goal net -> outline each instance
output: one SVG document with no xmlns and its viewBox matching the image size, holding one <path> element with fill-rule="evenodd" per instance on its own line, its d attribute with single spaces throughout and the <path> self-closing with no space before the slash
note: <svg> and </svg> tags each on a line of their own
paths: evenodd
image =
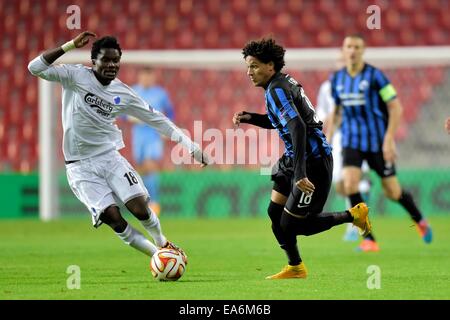
<svg viewBox="0 0 450 320">
<path fill-rule="evenodd" d="M 142 66 L 151 65 L 157 70 L 159 84 L 167 89 L 175 109 L 174 122 L 180 127 L 186 129 L 192 138 L 212 153 L 216 164 L 205 170 L 200 170 L 198 165 L 189 164 L 174 158 L 174 144 L 169 141 L 165 141 L 164 158 L 161 164 L 161 202 L 163 215 L 189 217 L 228 216 L 264 216 L 271 188 L 269 169 L 283 151 L 283 146 L 274 130 L 257 130 L 243 125 L 239 134 L 234 130 L 231 119 L 234 112 L 245 110 L 264 113 L 264 96 L 262 90 L 252 86 L 246 75 L 246 67 L 239 49 L 227 50 L 175 50 L 153 51 L 124 51 L 119 78 L 128 85 L 136 84 L 136 73 Z M 418 197 L 419 204 L 435 213 L 450 211 L 450 158 L 449 137 L 443 129 L 445 119 L 450 116 L 448 105 L 450 98 L 450 47 L 403 47 L 399 48 L 368 48 L 365 57 L 367 61 L 382 69 L 390 79 L 397 91 L 404 108 L 402 123 L 397 133 L 397 145 L 399 153 L 397 164 L 400 178 Z M 62 138 L 61 117 L 61 85 L 39 80 L 40 125 L 39 130 L 40 217 L 44 220 L 50 220 L 59 216 L 87 214 L 88 212 L 72 193 L 66 181 L 61 145 Z M 291 49 L 287 48 L 285 73 L 290 73 L 303 85 L 310 100 L 315 104 L 319 86 L 332 72 L 340 49 Z M 91 52 L 75 50 L 61 57 L 56 63 L 78 63 L 89 64 Z M 122 152 L 129 161 L 134 163 L 131 150 L 131 124 L 121 118 L 118 123 L 124 134 L 126 147 Z M 371 201 L 379 213 L 396 211 L 383 201 L 378 186 Z M 331 209 L 343 202 L 332 194 L 327 204 Z"/>
</svg>

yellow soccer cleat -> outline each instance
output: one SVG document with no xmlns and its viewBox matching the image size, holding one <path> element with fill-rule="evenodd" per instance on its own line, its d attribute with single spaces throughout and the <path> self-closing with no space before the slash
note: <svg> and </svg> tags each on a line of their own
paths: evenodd
<svg viewBox="0 0 450 320">
<path fill-rule="evenodd" d="M 349 209 L 349 211 L 354 220 L 353 219 L 353 224 L 359 228 L 360 229 L 359 231 L 360 235 L 364 237 L 368 235 L 371 231 L 371 224 L 368 216 L 369 210 L 367 206 L 363 201 L 352 208 Z"/>
<path fill-rule="evenodd" d="M 282 269 L 282 271 L 274 275 L 266 277 L 266 279 L 271 279 L 269 280 L 278 279 L 283 279 L 302 278 L 306 278 L 307 276 L 307 270 L 305 265 L 302 261 L 300 264 L 295 266 L 287 265 Z"/>
</svg>

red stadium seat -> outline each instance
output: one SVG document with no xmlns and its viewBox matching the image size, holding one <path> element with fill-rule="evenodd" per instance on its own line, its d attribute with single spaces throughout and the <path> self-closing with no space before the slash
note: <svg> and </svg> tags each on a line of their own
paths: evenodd
<svg viewBox="0 0 450 320">
<path fill-rule="evenodd" d="M 46 2 L 45 0 L 44 10 L 45 14 L 51 16 L 55 16 L 59 14 L 60 14 L 58 10 L 62 7 L 58 7 L 58 1 L 56 0 L 47 0 Z M 77 1 L 77 4 L 81 9 L 84 5 L 84 0 L 80 0 L 82 1 Z"/>
<path fill-rule="evenodd" d="M 340 12 L 346 12 L 350 17 L 350 15 L 354 15 L 358 13 L 360 13 L 360 8 L 361 10 L 360 3 L 359 5 L 358 1 L 350 0 L 344 0 L 341 4 L 342 11 Z"/>
<path fill-rule="evenodd" d="M 294 17 L 291 16 L 290 13 L 286 12 L 281 12 L 276 15 L 275 18 L 273 25 L 273 30 L 278 33 L 284 33 L 289 32 L 290 28 L 292 28 L 292 25 Z"/>
<path fill-rule="evenodd" d="M 415 10 L 416 8 L 417 10 L 416 5 L 418 1 L 410 0 L 399 0 L 395 2 L 396 7 L 401 11 L 404 12 L 409 13 Z"/>
<path fill-rule="evenodd" d="M 441 10 L 438 15 L 439 16 L 438 21 L 440 27 L 439 30 L 443 31 L 441 32 L 446 32 L 446 42 L 442 43 L 443 44 L 447 44 L 450 42 L 449 39 L 449 34 L 448 30 L 450 29 L 450 20 L 448 16 L 448 10 Z"/>
<path fill-rule="evenodd" d="M 230 8 L 233 15 L 244 16 L 246 16 L 249 11 L 248 4 L 249 6 L 249 1 L 233 0 L 230 1 Z"/>
<path fill-rule="evenodd" d="M 221 34 L 226 33 L 230 33 L 234 28 L 234 17 L 232 13 L 228 11 L 226 12 L 225 12 L 218 17 L 219 18 L 218 23 L 218 29 Z"/>
<path fill-rule="evenodd" d="M 205 14 L 209 15 L 210 16 L 214 15 L 219 16 L 217 15 L 224 13 L 222 12 L 221 11 L 221 6 L 223 2 L 224 1 L 218 0 L 208 0 L 206 4 L 206 10 Z"/>
<path fill-rule="evenodd" d="M 417 11 L 412 14 L 411 13 L 412 27 L 416 30 L 423 30 L 428 29 L 430 23 L 428 15 L 424 14 L 422 13 L 424 12 L 417 12 Z"/>
<path fill-rule="evenodd" d="M 321 1 L 317 1 L 315 4 L 315 8 L 318 13 L 325 16 L 334 15 L 335 13 L 340 11 L 339 4 L 340 3 L 332 0 L 323 0 Z"/>
</svg>

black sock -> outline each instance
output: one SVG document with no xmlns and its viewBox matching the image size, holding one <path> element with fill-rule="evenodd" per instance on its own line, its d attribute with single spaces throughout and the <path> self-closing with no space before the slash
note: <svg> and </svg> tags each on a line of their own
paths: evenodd
<svg viewBox="0 0 450 320">
<path fill-rule="evenodd" d="M 277 240 L 280 245 L 284 243 L 286 243 L 285 237 L 280 225 L 281 221 L 281 217 L 284 209 L 284 205 L 280 205 L 275 203 L 271 201 L 268 208 L 268 214 L 272 222 L 272 230 Z"/>
<path fill-rule="evenodd" d="M 280 246 L 286 253 L 288 260 L 288 264 L 292 266 L 295 266 L 301 263 L 302 261 L 300 257 L 299 251 L 297 245 L 298 244 L 293 244 L 289 245 L 285 244 L 280 245 Z"/>
<path fill-rule="evenodd" d="M 334 226 L 353 221 L 353 217 L 351 215 L 347 210 L 342 212 L 323 212 L 318 214 L 312 215 L 306 219 L 302 234 L 307 236 L 319 233 L 328 230 Z"/>
<path fill-rule="evenodd" d="M 309 214 L 304 218 L 299 219 L 287 213 L 283 213 L 281 220 L 281 227 L 284 232 L 285 239 L 291 239 L 291 241 L 285 241 L 285 243 L 294 242 L 291 235 L 302 235 L 309 236 L 328 230 L 332 227 L 344 223 L 353 221 L 353 218 L 347 210 L 342 212 L 324 212 L 316 214 Z"/>
<path fill-rule="evenodd" d="M 359 193 L 352 194 L 348 196 L 352 207 L 362 202 L 364 202 L 363 199 L 361 195 L 361 193 L 357 192 Z"/>
<path fill-rule="evenodd" d="M 369 240 L 376 241 L 372 233 L 367 234 L 364 238 L 364 239 Z"/>
<path fill-rule="evenodd" d="M 423 217 L 420 211 L 415 204 L 411 194 L 407 191 L 403 191 L 398 201 L 408 212 L 413 220 L 417 223 L 421 220 L 422 220 Z"/>
</svg>

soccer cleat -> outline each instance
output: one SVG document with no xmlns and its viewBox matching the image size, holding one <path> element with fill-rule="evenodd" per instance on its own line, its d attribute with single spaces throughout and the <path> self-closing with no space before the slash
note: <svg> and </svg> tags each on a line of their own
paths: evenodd
<svg viewBox="0 0 450 320">
<path fill-rule="evenodd" d="M 353 224 L 359 228 L 360 229 L 359 231 L 360 235 L 364 237 L 370 233 L 371 229 L 371 224 L 368 216 L 369 210 L 368 206 L 363 202 L 361 202 L 348 210 L 353 218 Z"/>
<path fill-rule="evenodd" d="M 269 280 L 278 279 L 283 279 L 302 278 L 306 278 L 307 276 L 307 270 L 305 265 L 302 261 L 300 264 L 295 266 L 287 265 L 278 273 L 271 276 L 266 277 L 266 279 L 271 279 Z"/>
<path fill-rule="evenodd" d="M 425 243 L 428 244 L 432 242 L 432 230 L 430 226 L 426 220 L 424 219 L 418 222 L 420 223 L 416 223 L 416 227 L 419 234 L 422 238 Z"/>
<path fill-rule="evenodd" d="M 167 242 L 162 248 L 172 249 L 177 251 L 182 255 L 183 259 L 183 260 L 186 266 L 188 263 L 188 258 L 186 254 L 183 249 L 182 249 L 178 246 L 171 242 L 167 240 Z"/>
<path fill-rule="evenodd" d="M 378 245 L 375 241 L 368 239 L 364 239 L 361 243 L 357 248 L 357 251 L 368 252 L 377 252 L 380 250 Z"/>
</svg>

